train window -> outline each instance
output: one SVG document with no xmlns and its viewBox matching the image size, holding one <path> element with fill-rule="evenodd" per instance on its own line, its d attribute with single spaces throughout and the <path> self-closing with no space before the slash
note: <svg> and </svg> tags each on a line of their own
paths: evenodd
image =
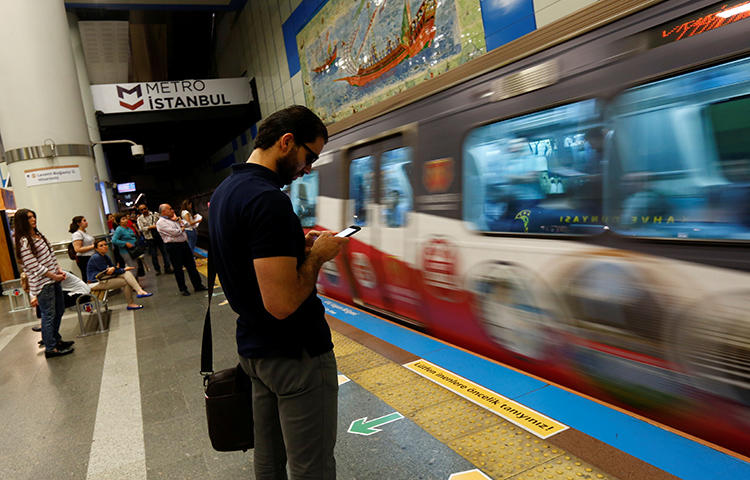
<svg viewBox="0 0 750 480">
<path fill-rule="evenodd" d="M 739 183 L 750 184 L 750 114 L 750 97 L 746 97 L 709 105 L 708 110 L 708 120 L 713 127 L 713 134 L 717 147 L 718 159 L 722 173 L 731 183 Z"/>
<path fill-rule="evenodd" d="M 307 228 L 316 226 L 316 207 L 318 192 L 319 179 L 317 170 L 313 170 L 310 174 L 304 176 L 291 184 L 289 193 L 295 213 L 297 214 L 300 220 L 302 227 Z"/>
<path fill-rule="evenodd" d="M 602 223 L 602 170 L 604 145 L 611 133 L 603 127 L 596 100 L 587 100 L 479 127 L 470 132 L 464 144 L 463 218 L 471 228 L 482 231 L 534 233 L 538 234 L 559 233 L 584 234 L 600 228 Z"/>
<path fill-rule="evenodd" d="M 408 146 L 384 152 L 381 157 L 381 197 L 384 207 L 382 211 L 383 217 L 383 225 L 390 227 L 403 227 L 406 221 L 406 213 L 412 210 L 412 191 L 409 179 L 409 170 L 411 166 L 411 150 Z"/>
<path fill-rule="evenodd" d="M 373 189 L 374 185 L 373 162 L 373 156 L 370 155 L 361 157 L 352 160 L 350 167 L 350 182 L 349 191 L 350 197 L 354 202 L 353 223 L 360 226 L 367 226 L 367 206 L 373 203 Z"/>
<path fill-rule="evenodd" d="M 747 114 L 750 104 L 750 80 L 747 75 L 750 59 L 742 59 L 629 89 L 615 99 L 609 110 L 609 121 L 613 125 L 615 152 L 610 162 L 606 210 L 612 219 L 612 229 L 624 235 L 670 238 L 750 239 L 750 118 Z"/>
</svg>

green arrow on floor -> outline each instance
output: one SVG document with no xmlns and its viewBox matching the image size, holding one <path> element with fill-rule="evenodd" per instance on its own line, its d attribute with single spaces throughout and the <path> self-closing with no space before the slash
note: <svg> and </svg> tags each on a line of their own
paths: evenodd
<svg viewBox="0 0 750 480">
<path fill-rule="evenodd" d="M 396 412 L 374 419 L 367 421 L 367 417 L 363 417 L 352 422 L 348 430 L 349 433 L 351 433 L 368 436 L 381 431 L 381 429 L 377 428 L 388 423 L 405 418 L 400 413 Z"/>
</svg>

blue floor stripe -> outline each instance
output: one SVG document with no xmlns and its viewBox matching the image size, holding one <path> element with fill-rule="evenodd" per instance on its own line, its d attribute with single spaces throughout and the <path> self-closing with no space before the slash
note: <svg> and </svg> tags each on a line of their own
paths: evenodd
<svg viewBox="0 0 750 480">
<path fill-rule="evenodd" d="M 432 339 L 412 330 L 391 323 L 327 298 L 322 299 L 328 314 L 385 341 L 525 405 L 680 478 L 687 480 L 703 480 L 707 478 L 750 479 L 750 464 L 701 444 L 570 392 Z"/>
<path fill-rule="evenodd" d="M 508 398 L 513 399 L 530 392 L 538 390 L 548 385 L 542 381 L 488 361 L 464 351 L 442 344 L 444 349 L 422 356 L 426 360 L 445 368 Z M 446 365 L 450 365 L 449 369 Z"/>
</svg>

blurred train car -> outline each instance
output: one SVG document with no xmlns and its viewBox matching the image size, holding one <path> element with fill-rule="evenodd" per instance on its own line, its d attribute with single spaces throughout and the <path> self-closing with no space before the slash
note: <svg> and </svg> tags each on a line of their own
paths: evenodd
<svg viewBox="0 0 750 480">
<path fill-rule="evenodd" d="M 422 328 L 437 337 L 622 407 L 741 453 L 750 455 L 750 162 L 750 1 L 633 1 L 602 2 L 534 32 L 339 124 L 314 172 L 292 187 L 290 194 L 305 227 L 339 229 L 352 223 L 363 227 L 340 258 L 323 266 L 318 283 L 320 293 L 375 310 Z"/>
</svg>

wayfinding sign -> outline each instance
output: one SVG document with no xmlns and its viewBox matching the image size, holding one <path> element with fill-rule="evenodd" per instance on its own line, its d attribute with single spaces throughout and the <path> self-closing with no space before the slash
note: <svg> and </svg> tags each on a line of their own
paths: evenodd
<svg viewBox="0 0 750 480">
<path fill-rule="evenodd" d="M 380 426 L 405 418 L 399 412 L 393 412 L 393 413 L 373 419 L 368 421 L 368 417 L 363 417 L 353 421 L 350 425 L 348 432 L 350 433 L 368 436 L 381 431 Z"/>
<path fill-rule="evenodd" d="M 95 85 L 91 86 L 95 110 L 105 113 L 122 113 L 211 107 L 248 104 L 251 100 L 252 96 L 249 79 L 243 77 L 220 79 L 168 81 L 135 83 Z"/>
<path fill-rule="evenodd" d="M 77 182 L 82 181 L 81 173 L 79 165 L 65 165 L 61 166 L 47 167 L 25 170 L 24 171 L 26 186 L 29 187 L 56 183 Z"/>
<path fill-rule="evenodd" d="M 512 400 L 445 369 L 421 359 L 403 365 L 403 366 L 435 383 L 444 387 L 539 437 L 545 439 L 567 429 L 567 426 Z"/>
</svg>

